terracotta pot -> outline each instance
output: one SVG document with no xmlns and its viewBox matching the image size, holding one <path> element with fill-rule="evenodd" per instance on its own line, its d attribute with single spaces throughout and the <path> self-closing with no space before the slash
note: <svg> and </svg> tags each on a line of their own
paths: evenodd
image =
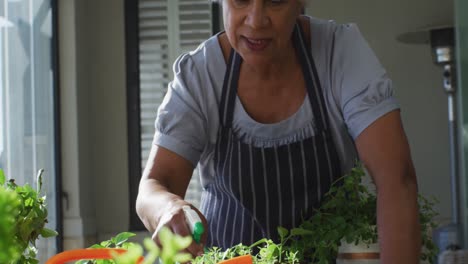
<svg viewBox="0 0 468 264">
<path fill-rule="evenodd" d="M 380 262 L 379 245 L 376 243 L 368 246 L 363 244 L 354 245 L 356 244 L 349 244 L 343 241 L 342 244 L 338 249 L 337 264 L 379 264 Z"/>
</svg>

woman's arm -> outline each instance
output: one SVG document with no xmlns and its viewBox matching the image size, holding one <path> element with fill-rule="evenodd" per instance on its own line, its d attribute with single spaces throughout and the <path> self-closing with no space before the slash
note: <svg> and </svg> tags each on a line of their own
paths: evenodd
<svg viewBox="0 0 468 264">
<path fill-rule="evenodd" d="M 395 110 L 381 117 L 364 130 L 356 139 L 356 145 L 360 157 L 375 182 L 377 189 L 377 215 L 379 239 L 381 250 L 381 264 L 392 264 L 397 263 L 402 264 L 409 263 L 414 264 L 419 262 L 421 247 L 421 236 L 418 215 L 417 192 L 417 181 L 410 153 L 409 145 L 403 129 L 399 111 Z"/>
<path fill-rule="evenodd" d="M 194 169 L 192 163 L 171 151 L 153 144 L 139 187 L 139 191 L 136 203 L 137 213 L 147 229 L 153 233 L 153 239 L 156 240 L 157 233 L 162 226 L 167 226 L 173 232 L 183 236 L 189 236 L 190 232 L 185 221 L 185 216 L 182 210 L 182 205 L 189 205 L 189 203 L 183 200 Z M 203 245 L 206 240 L 206 231 L 202 238 L 202 243 L 198 244 L 194 243 L 187 249 L 191 254 L 195 256 L 201 253 L 203 249 Z M 206 228 L 206 221 L 202 214 L 195 208 L 194 208 L 199 214 Z"/>
</svg>

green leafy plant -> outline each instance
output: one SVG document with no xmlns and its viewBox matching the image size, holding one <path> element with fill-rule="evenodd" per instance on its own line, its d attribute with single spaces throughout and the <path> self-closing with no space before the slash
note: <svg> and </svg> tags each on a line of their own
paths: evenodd
<svg viewBox="0 0 468 264">
<path fill-rule="evenodd" d="M 289 232 L 288 230 L 282 227 L 278 227 L 278 232 L 280 236 L 280 242 L 276 243 L 269 239 L 264 238 L 256 242 L 249 246 L 239 244 L 223 251 L 219 248 L 215 247 L 209 249 L 202 255 L 192 260 L 192 264 L 215 264 L 221 261 L 248 254 L 252 255 L 253 263 L 258 264 L 287 263 L 295 264 L 296 263 L 300 263 L 300 249 L 289 246 L 288 243 L 294 236 L 298 235 L 298 233 Z M 252 252 L 258 252 L 255 254 Z"/>
<path fill-rule="evenodd" d="M 433 240 L 432 241 L 431 231 L 435 229 L 438 225 L 433 221 L 434 217 L 438 215 L 434 208 L 437 201 L 434 197 L 425 197 L 419 194 L 418 198 L 419 210 L 419 220 L 421 224 L 422 243 L 423 247 L 421 258 L 421 260 L 427 261 L 432 264 L 436 258 L 436 257 L 439 252 L 439 250 Z"/>
<path fill-rule="evenodd" d="M 322 204 L 311 218 L 305 219 L 299 227 L 289 230 L 279 227 L 280 242 L 276 244 L 269 240 L 263 239 L 250 246 L 238 245 L 223 251 L 218 248 L 209 249 L 206 254 L 195 259 L 194 263 L 215 263 L 222 260 L 245 254 L 251 254 L 256 247 L 258 253 L 253 256 L 254 263 L 315 263 L 324 264 L 331 263 L 337 256 L 339 247 L 343 241 L 356 244 L 362 243 L 368 245 L 377 242 L 378 235 L 376 226 L 377 222 L 376 207 L 377 197 L 361 182 L 366 173 L 360 163 L 347 174 L 336 181 L 325 195 Z M 434 210 L 435 200 L 418 195 L 418 198 L 423 250 L 420 260 L 426 260 L 432 263 L 438 251 L 431 238 L 429 230 L 436 226 L 433 220 L 436 214 Z"/>
<path fill-rule="evenodd" d="M 303 220 L 299 227 L 288 230 L 282 227 L 277 227 L 280 240 L 277 244 L 271 240 L 264 238 L 250 245 L 239 244 L 225 250 L 216 247 L 208 248 L 203 255 L 190 261 L 194 264 L 216 264 L 221 261 L 248 254 L 252 255 L 254 264 L 299 263 L 316 263 L 323 264 L 332 263 L 336 258 L 339 247 L 343 241 L 356 244 L 362 243 L 368 245 L 377 242 L 378 236 L 376 225 L 377 221 L 376 210 L 376 195 L 368 190 L 366 186 L 362 184 L 362 178 L 366 175 L 363 166 L 359 164 L 346 175 L 336 181 L 325 195 L 322 203 L 313 216 Z M 171 264 L 190 260 L 190 255 L 177 253 L 188 246 L 191 242 L 191 238 L 182 238 L 172 234 L 169 230 L 161 230 L 161 239 L 163 246 L 162 252 L 149 238 L 145 242 L 145 248 L 149 252 L 145 258 L 145 264 L 152 263 L 159 256 L 164 264 Z M 436 215 L 434 209 L 435 199 L 419 195 L 418 198 L 423 250 L 421 260 L 432 262 L 437 254 L 437 249 L 431 238 L 429 230 L 436 226 L 433 220 Z M 137 244 L 134 244 L 127 248 L 129 253 L 115 257 L 116 264 L 134 264 L 143 253 L 143 247 Z"/>
<path fill-rule="evenodd" d="M 119 249 L 117 248 L 127 249 L 127 250 L 133 247 L 134 247 L 134 243 L 128 241 L 130 238 L 135 236 L 135 234 L 130 232 L 122 232 L 113 237 L 108 240 L 103 241 L 97 244 L 95 244 L 89 247 L 90 248 L 114 248 Z M 116 262 L 112 260 L 81 260 L 75 263 L 78 264 L 113 264 Z"/>
<path fill-rule="evenodd" d="M 376 195 L 368 190 L 368 189 L 362 182 L 365 172 L 362 164 L 358 164 L 350 173 L 335 182 L 325 196 L 322 205 L 311 218 L 304 221 L 297 229 L 310 232 L 302 232 L 300 236 L 295 239 L 292 246 L 306 249 L 304 258 L 320 264 L 325 264 L 336 258 L 341 242 L 369 245 L 377 242 L 378 234 L 377 232 Z M 418 194 L 419 213 L 423 250 L 421 256 L 421 260 L 426 260 L 432 262 L 438 251 L 431 238 L 429 230 L 436 226 L 433 220 L 437 213 L 434 211 L 435 199 L 426 198 Z M 314 249 L 313 251 L 307 249 Z"/>
<path fill-rule="evenodd" d="M 336 258 L 341 241 L 358 244 L 363 243 L 368 245 L 377 242 L 376 215 L 376 196 L 372 193 L 361 183 L 361 179 L 365 174 L 361 164 L 354 168 L 345 176 L 336 181 L 325 195 L 322 204 L 311 218 L 306 220 L 297 228 L 291 232 L 296 232 L 301 231 L 297 239 L 294 240 L 292 246 L 307 249 L 304 253 L 304 258 L 320 264 L 324 264 Z"/>
<path fill-rule="evenodd" d="M 4 197 L 10 201 L 13 207 L 4 206 L 4 210 L 9 211 L 4 214 L 0 214 L 1 229 L 10 230 L 4 232 L 12 232 L 13 234 L 7 237 L 2 237 L 2 239 L 9 240 L 9 244 L 5 244 L 5 252 L 12 257 L 7 263 L 35 264 L 40 262 L 36 259 L 37 249 L 35 244 L 40 235 L 45 238 L 56 236 L 57 232 L 53 230 L 46 228 L 47 218 L 46 197 L 40 195 L 42 184 L 42 176 L 43 170 L 39 171 L 37 177 L 37 187 L 35 191 L 30 185 L 26 184 L 22 186 L 17 185 L 13 179 L 7 181 L 3 171 L 0 170 L 0 187 Z M 9 226 L 14 218 L 14 227 Z M 15 252 L 20 252 L 18 256 Z M 4 251 L 2 247 L 0 251 Z"/>
<path fill-rule="evenodd" d="M 147 253 L 142 264 L 152 264 L 155 260 L 159 258 L 163 264 L 167 264 L 184 263 L 189 261 L 193 258 L 190 253 L 181 252 L 185 249 L 192 243 L 192 237 L 182 237 L 172 233 L 168 228 L 164 227 L 159 231 L 159 239 L 162 245 L 162 250 L 157 246 L 152 239 L 146 238 L 143 243 Z M 135 264 L 144 254 L 144 248 L 139 244 L 126 241 L 130 238 L 136 235 L 128 232 L 123 232 L 114 237 L 109 240 L 91 246 L 91 248 L 122 248 L 127 250 L 127 252 L 123 254 L 115 254 L 112 260 L 84 260 L 76 262 L 76 264 Z"/>
<path fill-rule="evenodd" d="M 2 171 L 0 169 L 0 238 L 0 263 L 6 263 L 13 260 L 17 260 L 21 256 L 20 248 L 15 238 L 15 221 L 20 211 L 20 201 L 16 193 L 3 187 L 5 181 L 5 177 Z"/>
</svg>

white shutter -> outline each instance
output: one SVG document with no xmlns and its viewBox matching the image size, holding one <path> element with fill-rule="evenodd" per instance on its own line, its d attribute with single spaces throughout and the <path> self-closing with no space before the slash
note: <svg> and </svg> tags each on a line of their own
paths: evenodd
<svg viewBox="0 0 468 264">
<path fill-rule="evenodd" d="M 154 131 L 155 112 L 162 100 L 167 87 L 170 67 L 168 57 L 168 41 L 167 36 L 168 32 L 167 25 L 167 0 L 139 0 L 139 20 L 140 80 L 140 104 L 141 134 L 142 166 L 144 166 L 148 157 L 152 142 Z"/>
<path fill-rule="evenodd" d="M 201 42 L 211 36 L 212 32 L 212 18 L 210 1 L 202 0 L 179 0 L 180 41 L 180 45 L 181 51 L 186 51 L 195 49 Z"/>
<path fill-rule="evenodd" d="M 139 0 L 139 20 L 140 64 L 141 139 L 142 159 L 142 168 L 146 164 L 151 146 L 154 133 L 154 122 L 158 108 L 167 90 L 167 86 L 172 78 L 172 64 L 181 53 L 195 49 L 200 43 L 211 36 L 212 23 L 211 4 L 210 0 Z M 185 199 L 198 207 L 199 204 L 201 189 L 198 173 L 194 173 Z"/>
</svg>

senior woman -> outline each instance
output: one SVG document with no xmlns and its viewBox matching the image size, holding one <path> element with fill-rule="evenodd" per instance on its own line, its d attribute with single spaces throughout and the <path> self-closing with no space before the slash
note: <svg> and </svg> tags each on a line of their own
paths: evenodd
<svg viewBox="0 0 468 264">
<path fill-rule="evenodd" d="M 156 234 L 161 226 L 168 226 L 172 231 L 182 235 L 190 235 L 181 207 L 187 204 L 183 199 L 194 168 L 198 164 L 203 190 L 200 215 L 207 230 L 200 244 L 193 243 L 188 250 L 195 255 L 201 252 L 204 245 L 226 248 L 239 243 L 249 244 L 263 237 L 277 239 L 277 226 L 291 228 L 299 224 L 302 217 L 310 217 L 333 181 L 351 169 L 358 158 L 362 160 L 377 186 L 379 235 L 382 263 L 417 263 L 420 250 L 420 235 L 417 212 L 417 184 L 408 144 L 401 122 L 399 109 L 392 95 L 391 83 L 384 70 L 355 25 L 349 24 L 342 25 L 301 15 L 305 1 L 293 0 L 223 0 L 222 5 L 225 30 L 202 43 L 195 51 L 181 55 L 174 64 L 174 79 L 158 112 L 152 150 L 141 181 L 137 203 L 137 212 L 147 228 Z"/>
</svg>

